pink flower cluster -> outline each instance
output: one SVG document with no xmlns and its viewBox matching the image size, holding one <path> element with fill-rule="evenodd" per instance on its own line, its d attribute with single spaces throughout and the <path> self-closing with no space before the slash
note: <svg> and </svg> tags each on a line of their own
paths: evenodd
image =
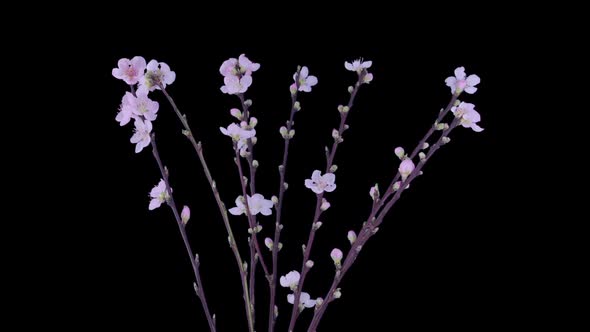
<svg viewBox="0 0 590 332">
<path fill-rule="evenodd" d="M 112 69 L 112 75 L 116 78 L 122 80 L 131 86 L 131 92 L 126 92 L 122 99 L 118 114 L 115 119 L 123 126 L 130 122 L 133 118 L 135 127 L 134 133 L 129 142 L 136 144 L 135 152 L 138 153 L 151 143 L 151 132 L 153 127 L 151 122 L 156 120 L 159 104 L 148 97 L 148 93 L 157 89 L 163 89 L 168 85 L 173 83 L 176 77 L 175 72 L 171 71 L 169 66 L 165 63 L 152 60 L 146 65 L 146 61 L 143 57 L 137 56 L 130 60 L 125 58 L 118 60 L 118 67 Z M 133 92 L 135 88 L 137 84 L 137 91 Z"/>
<path fill-rule="evenodd" d="M 231 58 L 223 62 L 219 70 L 224 79 L 224 85 L 220 88 L 223 93 L 230 94 L 240 94 L 246 92 L 252 83 L 252 73 L 260 68 L 260 64 L 251 62 L 244 54 L 241 54 L 238 59 L 234 58 Z"/>
</svg>

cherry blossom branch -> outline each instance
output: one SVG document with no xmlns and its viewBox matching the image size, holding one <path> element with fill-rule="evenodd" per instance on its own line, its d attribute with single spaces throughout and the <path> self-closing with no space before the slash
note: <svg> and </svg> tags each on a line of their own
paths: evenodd
<svg viewBox="0 0 590 332">
<path fill-rule="evenodd" d="M 228 234 L 228 241 L 238 265 L 243 291 L 243 295 L 248 323 L 250 332 L 254 332 L 254 328 L 252 318 L 252 307 L 251 305 L 248 291 L 247 276 L 246 268 L 240 254 L 230 225 L 226 207 L 225 206 L 220 197 L 219 191 L 217 190 L 216 183 L 213 179 L 209 168 L 204 157 L 201 141 L 197 143 L 187 121 L 186 115 L 182 115 L 180 111 L 172 98 L 162 86 L 161 89 L 184 127 L 183 133 L 189 140 L 192 144 L 198 156 L 206 177 L 208 181 L 217 204 L 225 227 Z"/>
<path fill-rule="evenodd" d="M 289 148 L 291 138 L 289 135 L 294 125 L 294 117 L 299 108 L 297 105 L 297 98 L 299 86 L 299 74 L 301 69 L 299 67 L 294 77 L 295 83 L 295 87 L 294 92 L 291 93 L 291 109 L 289 119 L 286 124 L 287 126 L 286 135 L 284 135 L 284 146 L 282 163 L 279 167 L 280 180 L 279 181 L 279 194 L 276 206 L 276 217 L 274 237 L 272 249 L 272 270 L 270 290 L 270 296 L 268 330 L 270 332 L 274 332 L 274 327 L 278 313 L 275 308 L 278 265 L 278 254 L 280 243 L 280 234 L 283 226 L 281 225 L 282 209 L 283 200 L 286 188 L 285 180 Z"/>
<path fill-rule="evenodd" d="M 456 117 L 448 128 L 444 129 L 440 137 L 437 141 L 429 150 L 414 169 L 400 185 L 392 198 L 383 208 L 378 214 L 377 211 L 382 204 L 374 204 L 368 221 L 364 224 L 358 237 L 353 243 L 351 248 L 346 257 L 341 269 L 337 270 L 332 284 L 322 304 L 318 306 L 307 332 L 315 332 L 318 325 L 329 304 L 334 300 L 335 296 L 338 292 L 338 287 L 343 277 L 355 261 L 366 242 L 378 231 L 378 226 L 382 223 L 383 219 L 405 190 L 420 173 L 422 168 L 430 158 L 445 142 L 445 140 L 453 129 L 458 125 L 459 119 Z M 431 128 L 413 152 L 419 151 L 428 138 L 431 136 L 434 130 Z M 450 106 L 437 117 L 437 122 L 440 122 L 448 112 Z M 457 97 L 455 94 L 448 105 L 453 105 Z M 400 173 L 399 171 L 393 179 L 399 179 Z M 387 192 L 394 192 L 392 184 Z"/>
<path fill-rule="evenodd" d="M 210 331 L 214 332 L 216 331 L 215 322 L 215 315 L 211 316 L 203 288 L 199 270 L 200 261 L 199 263 L 198 253 L 193 257 L 192 251 L 186 232 L 185 228 L 177 209 L 170 187 L 168 176 L 168 170 L 164 167 L 160 158 L 155 139 L 155 134 L 151 133 L 151 142 L 153 155 L 157 163 L 166 186 L 166 193 L 169 198 L 168 198 L 167 202 L 173 213 L 181 236 L 192 266 L 196 282 L 195 285 L 195 291 L 201 302 L 209 325 Z"/>
<path fill-rule="evenodd" d="M 409 157 L 412 161 L 420 151 L 425 149 L 425 145 L 435 131 L 437 131 L 440 124 L 444 129 L 444 124 L 441 123 L 444 118 L 455 104 L 459 95 L 453 94 L 448 104 L 445 109 L 440 111 L 435 122 L 429 129 L 425 136 L 421 139 L 412 152 Z M 394 184 L 398 181 L 401 176 L 402 175 L 398 172 L 394 177 L 383 196 L 380 200 L 375 202 L 373 210 L 370 215 L 368 220 L 371 220 L 378 211 L 383 207 L 385 203 L 393 192 Z"/>
<path fill-rule="evenodd" d="M 320 227 L 319 219 L 323 211 L 321 209 L 324 193 L 317 194 L 316 206 L 314 216 L 307 243 L 304 247 L 303 261 L 301 269 L 301 276 L 296 290 L 294 294 L 294 302 L 288 331 L 291 332 L 294 330 L 295 324 L 300 312 L 299 308 L 300 298 L 306 276 L 310 268 L 308 262 L 317 229 Z M 333 164 L 338 145 L 343 141 L 342 136 L 344 132 L 348 127 L 346 121 L 348 114 L 353 105 L 357 93 L 363 82 L 366 71 L 359 74 L 359 77 L 353 89 L 347 106 L 340 106 L 339 110 L 341 117 L 340 125 L 338 131 L 334 130 L 332 135 L 335 140 L 330 151 L 326 147 L 327 156 L 326 173 L 335 171 Z"/>
</svg>

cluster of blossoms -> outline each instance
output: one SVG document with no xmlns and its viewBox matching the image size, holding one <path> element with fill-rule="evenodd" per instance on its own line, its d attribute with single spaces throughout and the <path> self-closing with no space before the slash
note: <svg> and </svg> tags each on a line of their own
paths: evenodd
<svg viewBox="0 0 590 332">
<path fill-rule="evenodd" d="M 484 131 L 478 124 L 481 118 L 474 105 L 457 99 L 463 93 L 474 94 L 481 79 L 476 75 L 466 75 L 464 67 L 455 68 L 454 75 L 444 81 L 451 90 L 452 98 L 446 110 L 441 111 L 431 130 L 410 154 L 401 147 L 394 148 L 394 153 L 400 160 L 396 175 L 390 185 L 381 194 L 378 183 L 369 189 L 369 195 L 373 202 L 372 219 L 364 223 L 358 237 L 356 231 L 348 230 L 347 237 L 354 255 L 344 254 L 340 248 L 335 248 L 329 253 L 337 273 L 333 285 L 325 299 L 320 297 L 312 299 L 310 294 L 303 291 L 305 277 L 315 263 L 309 258 L 311 246 L 303 245 L 304 257 L 301 270 L 292 270 L 278 279 L 280 285 L 292 291 L 287 296 L 287 302 L 294 305 L 288 330 L 293 331 L 297 315 L 306 308 L 316 308 L 309 330 L 314 331 L 327 305 L 333 300 L 342 297 L 338 284 L 371 234 L 375 234 L 382 219 L 401 192 L 409 187 L 412 180 L 421 173 L 422 167 L 434 151 L 451 140 L 446 135 L 459 124 L 476 132 Z M 278 236 L 282 228 L 280 221 L 280 208 L 284 191 L 288 187 L 284 177 L 289 140 L 294 138 L 293 115 L 302 108 L 296 99 L 298 92 L 310 92 L 318 83 L 318 78 L 310 74 L 306 66 L 299 67 L 293 75 L 293 82 L 289 88 L 293 100 L 291 119 L 278 130 L 285 141 L 285 154 L 283 165 L 279 167 L 281 178 L 279 198 L 267 199 L 251 185 L 249 194 L 246 185 L 248 179 L 243 173 L 241 166 L 242 158 L 246 159 L 250 167 L 252 180 L 258 163 L 253 157 L 253 148 L 257 141 L 256 130 L 258 119 L 250 114 L 251 100 L 245 99 L 244 95 L 253 82 L 252 74 L 260 69 L 260 64 L 252 62 L 243 54 L 236 58 L 227 59 L 219 68 L 224 84 L 220 89 L 223 93 L 238 96 L 242 104 L 242 110 L 233 107 L 229 112 L 236 120 L 225 127 L 220 127 L 220 132 L 231 139 L 241 180 L 242 192 L 235 200 L 235 206 L 226 211 L 233 216 L 247 215 L 250 226 L 251 265 L 254 270 L 258 261 L 264 266 L 264 258 L 258 249 L 256 235 L 263 228 L 256 222 L 255 215 L 271 216 L 275 207 L 277 215 L 275 238 L 265 237 L 264 244 L 273 254 L 273 267 L 275 267 L 277 251 L 282 247 Z M 184 206 L 180 214 L 176 209 L 168 181 L 167 173 L 157 155 L 152 123 L 158 116 L 159 104 L 148 97 L 154 90 L 162 90 L 167 96 L 184 125 L 186 136 L 193 140 L 185 115 L 181 115 L 164 88 L 174 82 L 176 75 L 166 63 L 151 60 L 147 65 L 144 58 L 137 56 L 131 59 L 121 59 L 112 71 L 112 75 L 128 84 L 131 90 L 123 96 L 116 119 L 123 126 L 134 120 L 135 130 L 130 142 L 136 144 L 134 152 L 138 153 L 151 143 L 163 177 L 150 193 L 149 210 L 154 210 L 167 202 L 172 208 L 179 225 L 188 223 L 190 216 L 189 206 Z M 316 211 L 310 232 L 316 232 L 322 224 L 318 217 L 332 206 L 324 195 L 336 190 L 336 165 L 332 164 L 337 146 L 343 142 L 343 133 L 347 128 L 346 119 L 359 86 L 372 82 L 373 74 L 368 71 L 373 62 L 359 59 L 344 64 L 346 69 L 359 75 L 357 83 L 347 88 L 351 98 L 348 106 L 339 105 L 341 126 L 331 132 L 335 142 L 332 149 L 326 148 L 328 164 L 325 172 L 315 169 L 310 178 L 300 182 L 314 194 L 317 200 Z M 230 244 L 239 263 L 241 259 L 232 236 L 224 203 L 220 199 L 214 182 L 209 174 L 209 180 L 228 229 Z M 440 139 L 431 146 L 427 141 L 435 130 L 442 131 Z M 245 282 L 248 264 L 244 262 L 240 269 L 245 295 L 247 291 Z M 204 307 L 208 308 L 201 285 L 194 285 Z M 271 332 L 277 315 L 273 297 L 271 304 Z M 200 144 L 193 141 L 206 172 L 210 174 L 200 150 Z M 441 122 L 448 111 L 455 116 L 451 125 Z M 206 311 L 211 330 L 215 331 L 215 318 Z M 263 266 L 270 286 L 276 278 Z M 248 297 L 244 295 L 248 316 L 252 310 Z M 254 331 L 254 318 L 249 316 L 249 330 Z M 201 283 L 197 268 L 193 265 L 197 283 Z M 250 271 L 250 284 L 253 289 L 254 271 Z M 183 238 L 192 259 L 192 254 L 184 233 Z M 250 289 L 250 296 L 254 296 L 254 290 Z M 314 239 L 310 233 L 310 242 Z M 419 160 L 415 163 L 416 155 Z"/>
<path fill-rule="evenodd" d="M 146 62 L 143 57 L 137 56 L 130 60 L 125 58 L 118 60 L 118 68 L 115 68 L 111 71 L 113 76 L 124 81 L 132 87 L 132 91 L 125 93 L 115 119 L 123 126 L 130 122 L 133 118 L 135 127 L 134 133 L 130 140 L 132 143 L 136 144 L 135 152 L 138 153 L 151 143 L 152 121 L 156 120 L 159 104 L 148 97 L 149 92 L 159 89 L 163 89 L 168 85 L 174 82 L 176 75 L 166 63 L 151 60 L 146 67 Z M 137 91 L 134 91 L 137 84 Z"/>
</svg>

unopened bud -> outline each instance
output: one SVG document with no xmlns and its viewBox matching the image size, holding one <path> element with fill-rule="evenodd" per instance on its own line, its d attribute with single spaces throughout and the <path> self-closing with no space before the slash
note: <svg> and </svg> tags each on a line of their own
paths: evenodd
<svg viewBox="0 0 590 332">
<path fill-rule="evenodd" d="M 342 289 L 338 288 L 334 291 L 333 295 L 335 299 L 339 299 L 341 296 L 342 295 L 341 290 Z"/>
<path fill-rule="evenodd" d="M 301 110 L 301 106 L 299 101 L 296 101 L 293 106 L 293 107 L 296 111 L 300 111 Z"/>
<path fill-rule="evenodd" d="M 320 221 L 313 223 L 313 226 L 312 226 L 314 230 L 318 230 L 322 225 L 323 223 Z"/>
<path fill-rule="evenodd" d="M 252 100 L 250 99 L 246 100 L 245 99 L 244 104 L 247 106 L 251 106 L 252 104 Z"/>
<path fill-rule="evenodd" d="M 351 245 L 356 241 L 357 237 L 356 233 L 354 231 L 350 230 L 347 234 L 347 237 L 349 241 L 351 244 Z"/>
<path fill-rule="evenodd" d="M 181 214 L 181 219 L 183 224 L 186 225 L 188 222 L 190 218 L 190 209 L 188 206 L 184 206 L 182 211 Z"/>
<path fill-rule="evenodd" d="M 275 205 L 278 204 L 278 197 L 274 195 L 271 197 L 271 200 Z"/>
<path fill-rule="evenodd" d="M 424 150 L 428 148 L 429 147 L 429 143 L 425 142 L 422 146 L 423 151 Z"/>
<path fill-rule="evenodd" d="M 322 211 L 326 211 L 331 205 L 325 198 L 322 198 L 322 203 L 320 209 Z"/>
<path fill-rule="evenodd" d="M 236 108 L 232 108 L 230 111 L 230 114 L 234 117 L 239 120 L 242 120 L 242 114 L 240 110 Z"/>
<path fill-rule="evenodd" d="M 421 152 L 419 154 L 419 158 L 422 162 L 426 157 L 425 153 Z"/>
<path fill-rule="evenodd" d="M 450 142 L 450 138 L 445 136 L 443 138 L 442 136 L 441 142 L 442 140 L 442 144 L 446 144 Z"/>
<path fill-rule="evenodd" d="M 253 128 L 257 125 L 258 121 L 256 117 L 251 117 L 250 120 L 249 125 L 252 129 Z"/>
<path fill-rule="evenodd" d="M 281 126 L 279 131 L 281 135 L 284 139 L 289 139 L 288 129 L 285 126 Z"/>
<path fill-rule="evenodd" d="M 272 250 L 273 248 L 273 240 L 271 238 L 267 237 L 264 241 L 266 246 L 269 250 Z"/>
<path fill-rule="evenodd" d="M 307 266 L 305 267 L 312 268 L 314 264 L 315 263 L 311 260 L 308 260 L 305 265 Z"/>
<path fill-rule="evenodd" d="M 396 156 L 400 159 L 402 159 L 405 155 L 405 151 L 402 147 L 398 147 L 396 148 L 395 148 L 394 152 Z"/>
<path fill-rule="evenodd" d="M 335 173 L 337 171 L 338 167 L 337 165 L 332 165 L 329 170 L 331 174 L 332 173 Z"/>
<path fill-rule="evenodd" d="M 253 160 L 252 163 L 252 167 L 257 168 L 259 167 L 259 162 L 257 160 Z"/>
</svg>

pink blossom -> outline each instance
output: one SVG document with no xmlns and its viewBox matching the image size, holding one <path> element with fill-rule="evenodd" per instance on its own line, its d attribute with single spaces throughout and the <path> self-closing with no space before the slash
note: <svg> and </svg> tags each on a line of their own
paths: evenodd
<svg viewBox="0 0 590 332">
<path fill-rule="evenodd" d="M 236 124 L 232 123 L 226 128 L 220 127 L 220 131 L 225 135 L 231 137 L 233 141 L 237 143 L 237 147 L 241 152 L 247 148 L 247 140 L 255 137 L 256 133 L 256 129 L 246 129 L 242 128 Z"/>
<path fill-rule="evenodd" d="M 464 91 L 467 93 L 472 94 L 477 91 L 476 85 L 480 83 L 480 79 L 477 75 L 473 74 L 466 77 L 465 71 L 465 67 L 457 67 L 454 72 L 455 76 L 448 77 L 445 81 L 446 85 L 450 87 L 453 94 L 459 94 Z"/>
<path fill-rule="evenodd" d="M 247 58 L 244 54 L 240 54 L 239 59 L 231 58 L 223 62 L 219 70 L 221 74 L 225 77 L 232 76 L 240 76 L 244 75 L 249 76 L 260 68 L 260 64 L 254 63 Z"/>
<path fill-rule="evenodd" d="M 398 169 L 401 175 L 402 179 L 402 181 L 405 181 L 408 176 L 410 175 L 415 168 L 415 166 L 411 159 L 404 159 L 401 163 Z"/>
<path fill-rule="evenodd" d="M 166 202 L 169 198 L 168 191 L 167 193 L 165 181 L 162 178 L 159 183 L 151 190 L 150 194 L 151 200 L 149 206 L 149 210 L 153 210 L 161 206 L 162 203 Z"/>
<path fill-rule="evenodd" d="M 119 111 L 115 119 L 120 123 L 120 126 L 124 126 L 129 122 L 131 118 L 137 119 L 138 118 L 133 112 L 133 101 L 135 98 L 131 92 L 125 92 L 127 93 L 123 96 L 121 104 L 119 108 Z"/>
<path fill-rule="evenodd" d="M 241 54 L 238 60 L 238 61 L 240 72 L 246 75 L 250 75 L 253 73 L 252 72 L 256 71 L 260 68 L 260 64 L 256 63 L 254 63 L 248 59 L 245 55 L 246 54 Z"/>
<path fill-rule="evenodd" d="M 146 67 L 146 62 L 144 58 L 139 56 L 136 56 L 130 60 L 125 58 L 120 59 L 118 62 L 118 68 L 112 68 L 112 74 L 115 78 L 120 79 L 124 81 L 129 85 L 133 85 L 137 83 L 143 74 Z"/>
<path fill-rule="evenodd" d="M 327 173 L 322 176 L 320 170 L 315 170 L 312 174 L 311 179 L 305 179 L 305 186 L 310 189 L 316 194 L 320 194 L 324 192 L 331 192 L 336 189 L 335 178 L 335 174 L 331 173 Z"/>
<path fill-rule="evenodd" d="M 300 305 L 305 308 L 311 308 L 315 306 L 316 305 L 316 301 L 315 299 L 311 299 L 309 294 L 306 292 L 301 292 L 300 297 Z M 288 303 L 289 303 L 293 304 L 295 298 L 294 294 L 289 294 L 287 297 Z"/>
<path fill-rule="evenodd" d="M 300 273 L 297 271 L 292 271 L 283 276 L 281 276 L 279 282 L 280 280 L 280 285 L 283 287 L 288 287 L 292 290 L 294 290 L 297 288 L 300 278 Z"/>
<path fill-rule="evenodd" d="M 159 103 L 148 98 L 148 91 L 144 90 L 137 90 L 136 97 L 132 96 L 131 102 L 130 104 L 133 114 L 140 116 L 150 121 L 154 121 L 157 116 L 157 112 L 159 108 Z"/>
<path fill-rule="evenodd" d="M 475 105 L 470 103 L 461 102 L 458 106 L 450 108 L 455 115 L 455 117 L 460 118 L 460 122 L 463 127 L 472 129 L 476 132 L 480 132 L 485 130 L 476 124 L 481 120 L 480 114 L 474 109 Z"/>
<path fill-rule="evenodd" d="M 234 58 L 230 58 L 230 59 L 224 61 L 221 66 L 219 70 L 221 75 L 225 77 L 228 76 L 235 76 L 238 74 L 237 69 L 238 59 Z"/>
<path fill-rule="evenodd" d="M 139 81 L 139 86 L 138 90 L 153 91 L 156 89 L 166 88 L 167 85 L 172 84 L 175 80 L 176 76 L 175 72 L 170 70 L 170 68 L 167 64 L 163 62 L 159 62 L 155 60 L 151 60 L 147 65 L 147 70 L 145 74 Z"/>
<path fill-rule="evenodd" d="M 152 123 L 148 120 L 144 120 L 136 119 L 134 123 L 135 125 L 135 131 L 133 135 L 130 140 L 130 142 L 136 144 L 135 152 L 138 153 L 145 147 L 149 145 L 151 141 L 151 137 Z"/>
<path fill-rule="evenodd" d="M 350 71 L 355 71 L 359 74 L 364 70 L 370 68 L 372 64 L 372 61 L 365 61 L 364 62 L 362 58 L 355 60 L 351 63 L 347 62 L 345 62 L 345 68 Z M 372 75 L 371 78 L 372 80 Z"/>
<path fill-rule="evenodd" d="M 248 202 L 248 206 L 251 215 L 257 215 L 259 212 L 263 215 L 268 216 L 272 214 L 272 210 L 271 210 L 274 205 L 271 200 L 267 200 L 260 194 L 255 194 L 252 196 L 247 196 Z M 233 215 L 237 215 L 246 214 L 246 207 L 243 200 L 242 195 L 235 199 L 236 206 L 228 210 Z"/>
<path fill-rule="evenodd" d="M 299 76 L 298 82 L 299 84 L 299 91 L 307 92 L 311 92 L 311 87 L 316 85 L 318 82 L 317 77 L 310 75 L 307 67 L 303 66 L 300 71 Z M 293 79 L 296 80 L 297 78 L 297 73 L 293 74 Z"/>
<path fill-rule="evenodd" d="M 223 93 L 230 94 L 235 94 L 242 93 L 246 92 L 249 87 L 252 83 L 252 77 L 249 75 L 245 75 L 240 78 L 237 76 L 224 76 L 224 83 L 225 85 L 220 88 Z"/>
</svg>

